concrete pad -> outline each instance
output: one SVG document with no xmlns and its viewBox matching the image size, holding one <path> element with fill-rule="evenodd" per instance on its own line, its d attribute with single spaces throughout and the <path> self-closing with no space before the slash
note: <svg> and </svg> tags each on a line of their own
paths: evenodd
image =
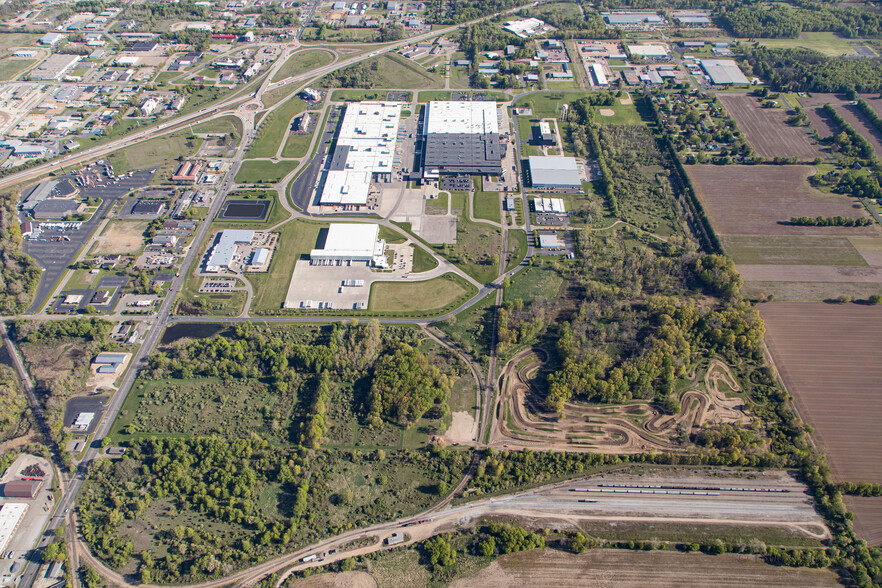
<svg viewBox="0 0 882 588">
<path fill-rule="evenodd" d="M 366 264 L 334 266 L 312 266 L 308 260 L 297 260 L 283 308 L 291 309 L 308 308 L 300 305 L 311 300 L 314 308 L 318 308 L 319 303 L 331 302 L 334 309 L 351 310 L 359 303 L 363 303 L 366 309 L 369 300 L 370 292 L 370 285 L 374 278 L 374 272 Z M 364 287 L 342 287 L 343 280 L 364 280 Z"/>
<path fill-rule="evenodd" d="M 420 230 L 415 232 L 423 239 L 432 244 L 455 244 L 457 235 L 457 219 L 456 215 L 424 215 L 421 220 Z"/>
</svg>

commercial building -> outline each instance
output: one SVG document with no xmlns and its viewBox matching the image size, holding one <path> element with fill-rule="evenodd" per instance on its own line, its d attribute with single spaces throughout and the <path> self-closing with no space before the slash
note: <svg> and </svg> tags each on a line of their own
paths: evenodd
<svg viewBox="0 0 882 588">
<path fill-rule="evenodd" d="M 541 121 L 538 125 L 533 126 L 532 130 L 533 138 L 533 142 L 538 145 L 548 145 L 552 146 L 556 145 L 556 139 L 551 130 L 550 124 L 546 121 Z"/>
<path fill-rule="evenodd" d="M 127 51 L 142 52 L 151 52 L 156 50 L 160 46 L 154 41 L 140 41 L 135 43 L 126 49 Z"/>
<path fill-rule="evenodd" d="M 563 199 L 557 198 L 536 198 L 533 200 L 534 206 L 534 212 L 542 214 L 555 214 L 562 215 L 567 213 Z"/>
<path fill-rule="evenodd" d="M 37 80 L 55 81 L 61 79 L 82 60 L 82 56 L 77 55 L 59 54 L 53 54 L 27 75 L 32 79 Z"/>
<path fill-rule="evenodd" d="M 117 373 L 122 365 L 127 360 L 127 354 L 113 353 L 99 353 L 91 365 L 97 366 L 97 373 Z"/>
<path fill-rule="evenodd" d="M 17 530 L 28 509 L 28 504 L 22 503 L 7 503 L 0 506 L 0 552 L 5 552 L 13 536 Z"/>
<path fill-rule="evenodd" d="M 56 189 L 60 183 L 53 180 L 42 182 L 24 193 L 21 206 L 22 210 L 31 210 L 39 203 L 44 201 L 49 198 L 57 197 Z"/>
<path fill-rule="evenodd" d="M 211 273 L 216 273 L 223 269 L 229 268 L 233 261 L 237 249 L 240 244 L 250 244 L 254 237 L 254 231 L 233 229 L 234 230 L 225 230 L 218 233 L 214 246 L 212 248 L 205 266 L 205 271 Z"/>
<path fill-rule="evenodd" d="M 325 160 L 325 170 L 319 188 L 321 205 L 366 205 L 371 182 L 375 177 L 381 181 L 391 180 L 401 111 L 401 102 L 359 102 L 348 106 L 341 124 L 333 154 Z"/>
<path fill-rule="evenodd" d="M 143 102 L 140 109 L 143 116 L 152 116 L 156 111 L 159 105 L 159 101 L 154 98 L 149 98 Z"/>
<path fill-rule="evenodd" d="M 79 202 L 69 199 L 48 199 L 36 204 L 31 210 L 33 217 L 40 220 L 59 219 L 64 217 L 77 211 L 80 205 Z"/>
<path fill-rule="evenodd" d="M 628 45 L 627 48 L 632 56 L 640 56 L 649 59 L 663 59 L 669 57 L 669 50 L 667 46 L 662 44 L 636 44 L 634 45 Z"/>
<path fill-rule="evenodd" d="M 581 192 L 581 179 L 575 158 L 560 156 L 529 156 L 528 161 L 530 176 L 530 183 L 533 189 L 545 191 L 556 191 Z"/>
<path fill-rule="evenodd" d="M 84 412 L 78 414 L 71 426 L 72 431 L 83 432 L 87 432 L 95 417 L 95 412 Z"/>
<path fill-rule="evenodd" d="M 656 13 L 650 12 L 617 12 L 613 13 L 600 13 L 607 25 L 611 27 L 622 27 L 627 28 L 631 27 L 656 26 L 666 23 L 665 18 Z"/>
<path fill-rule="evenodd" d="M 270 249 L 263 247 L 257 249 L 252 255 L 249 265 L 254 266 L 263 266 L 267 264 L 269 260 L 270 253 Z"/>
<path fill-rule="evenodd" d="M 545 234 L 539 233 L 539 245 L 541 249 L 557 249 L 561 247 L 561 246 L 557 233 L 551 233 Z"/>
<path fill-rule="evenodd" d="M 601 64 L 595 62 L 586 64 L 588 66 L 587 69 L 591 76 L 593 85 L 604 87 L 608 85 L 608 80 L 603 69 Z"/>
<path fill-rule="evenodd" d="M 385 254 L 386 242 L 379 237 L 379 225 L 362 223 L 335 223 L 330 225 L 323 247 L 311 250 L 310 260 L 313 265 L 331 265 L 338 264 L 365 263 L 370 266 L 384 268 L 388 265 Z"/>
<path fill-rule="evenodd" d="M 165 209 L 166 205 L 165 201 L 145 199 L 139 199 L 132 208 L 131 213 L 134 215 L 160 215 Z"/>
<path fill-rule="evenodd" d="M 55 46 L 62 42 L 67 36 L 62 34 L 53 32 L 49 32 L 39 39 L 38 42 L 39 44 L 49 46 Z"/>
<path fill-rule="evenodd" d="M 711 26 L 712 24 L 711 20 L 707 14 L 703 13 L 698 13 L 694 14 L 683 14 L 675 15 L 675 19 L 681 26 L 698 27 L 702 27 Z"/>
<path fill-rule="evenodd" d="M 189 161 L 181 164 L 175 174 L 171 178 L 172 181 L 183 183 L 195 183 L 197 180 L 203 166 L 202 162 L 189 162 Z"/>
<path fill-rule="evenodd" d="M 502 159 L 506 150 L 500 142 L 497 104 L 490 101 L 463 102 L 439 101 L 428 103 L 425 110 L 425 122 L 423 126 L 423 177 L 436 178 L 443 174 L 502 175 Z"/>
<path fill-rule="evenodd" d="M 749 85 L 749 81 L 744 75 L 737 64 L 734 60 L 700 60 L 701 66 L 710 78 L 713 84 L 726 85 Z"/>
<path fill-rule="evenodd" d="M 42 484 L 42 480 L 14 480 L 8 482 L 3 485 L 3 497 L 10 498 L 22 498 L 33 499 L 37 494 Z"/>
<path fill-rule="evenodd" d="M 528 18 L 526 19 L 516 20 L 507 22 L 502 28 L 507 31 L 512 33 L 522 38 L 528 38 L 544 34 L 555 30 L 553 27 L 538 19 L 534 18 Z"/>
</svg>

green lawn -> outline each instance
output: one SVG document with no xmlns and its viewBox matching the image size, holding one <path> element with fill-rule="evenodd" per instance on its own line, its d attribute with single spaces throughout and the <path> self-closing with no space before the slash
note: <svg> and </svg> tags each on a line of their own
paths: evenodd
<svg viewBox="0 0 882 588">
<path fill-rule="evenodd" d="M 334 58 L 333 54 L 327 51 L 320 49 L 310 49 L 294 53 L 276 73 L 271 81 L 275 82 L 296 75 L 330 64 Z"/>
<path fill-rule="evenodd" d="M 364 90 L 338 89 L 331 92 L 331 101 L 337 102 L 354 101 L 365 101 L 376 100 L 385 101 L 388 93 L 386 90 Z M 408 101 L 411 95 L 408 91 Z"/>
<path fill-rule="evenodd" d="M 482 189 L 482 178 L 475 178 L 474 213 L 475 218 L 488 220 L 496 222 L 501 222 L 500 211 L 501 202 L 498 192 L 484 192 Z"/>
<path fill-rule="evenodd" d="M 546 86 L 548 90 L 556 91 L 576 91 L 581 89 L 579 85 L 575 80 L 571 81 L 564 80 L 562 81 L 554 81 L 550 80 L 546 82 Z"/>
<path fill-rule="evenodd" d="M 366 68 L 370 73 L 371 88 L 408 89 L 436 89 L 443 86 L 443 80 L 439 75 L 429 72 L 418 64 L 394 54 L 384 54 L 362 62 L 357 66 Z M 322 79 L 332 86 L 337 84 L 336 78 L 328 77 Z"/>
<path fill-rule="evenodd" d="M 10 80 L 29 67 L 35 64 L 38 61 L 34 59 L 14 59 L 7 57 L 0 60 L 0 80 Z"/>
<path fill-rule="evenodd" d="M 247 158 L 262 158 L 275 157 L 284 136 L 293 119 L 298 115 L 306 110 L 306 103 L 295 97 L 293 97 L 263 118 L 258 129 L 258 135 L 248 150 Z"/>
<path fill-rule="evenodd" d="M 511 279 L 511 285 L 503 291 L 503 301 L 521 300 L 528 303 L 538 298 L 554 299 L 558 297 L 561 286 L 564 282 L 557 271 L 549 263 L 542 266 L 531 266 L 520 272 Z"/>
<path fill-rule="evenodd" d="M 282 157 L 287 158 L 298 158 L 306 156 L 313 137 L 313 133 L 299 134 L 290 133 L 286 141 L 286 143 L 282 151 Z M 318 125 L 314 128 L 323 128 Z"/>
<path fill-rule="evenodd" d="M 196 152 L 201 144 L 201 139 L 188 140 L 186 135 L 182 133 L 173 134 L 141 142 L 111 154 L 108 158 L 116 174 L 121 175 L 130 171 L 157 168 L 154 178 L 159 181 L 165 180 L 174 173 L 175 169 L 179 164 L 177 157 L 187 157 Z"/>
<path fill-rule="evenodd" d="M 460 277 L 451 273 L 427 281 L 417 282 L 376 282 L 372 284 L 369 309 L 373 311 L 396 313 L 400 312 L 409 313 L 439 313 L 443 310 L 452 310 L 451 306 L 455 307 L 455 303 L 464 303 L 468 298 L 476 293 L 476 289 Z"/>
<path fill-rule="evenodd" d="M 595 119 L 598 123 L 603 124 L 638 125 L 643 123 L 641 116 L 634 105 L 626 105 L 616 104 L 611 106 L 595 107 L 596 114 Z M 600 114 L 601 110 L 612 110 L 616 113 L 611 116 L 607 116 Z"/>
<path fill-rule="evenodd" d="M 273 184 L 278 182 L 297 167 L 298 162 L 294 161 L 281 161 L 277 163 L 265 160 L 251 160 L 244 161 L 235 178 L 236 183 Z"/>
<path fill-rule="evenodd" d="M 412 272 L 417 273 L 428 271 L 433 269 L 438 266 L 438 261 L 429 253 L 420 247 L 414 246 L 414 252 Z"/>
<path fill-rule="evenodd" d="M 447 214 L 448 208 L 448 202 L 449 194 L 446 192 L 440 192 L 437 198 L 426 200 L 425 209 L 425 214 L 432 215 L 443 215 Z"/>
<path fill-rule="evenodd" d="M 482 283 L 489 283 L 498 276 L 498 257 L 500 253 L 501 239 L 500 230 L 483 223 L 474 223 L 466 210 L 467 196 L 465 192 L 451 192 L 453 214 L 460 214 L 457 220 L 457 240 L 456 244 L 437 245 L 432 247 L 439 253 L 457 265 L 476 280 Z"/>
<path fill-rule="evenodd" d="M 264 106 L 268 108 L 273 106 L 284 99 L 295 94 L 298 89 L 298 86 L 294 84 L 290 84 L 264 93 L 261 100 Z"/>
<path fill-rule="evenodd" d="M 508 243 L 508 255 L 506 261 L 506 266 L 505 271 L 508 272 L 519 264 L 526 256 L 528 248 L 528 240 L 526 232 L 520 229 L 513 229 L 508 231 L 507 241 Z"/>
<path fill-rule="evenodd" d="M 525 96 L 515 101 L 515 106 L 523 107 L 528 105 L 532 107 L 534 117 L 543 117 L 556 118 L 559 112 L 560 106 L 577 100 L 585 94 L 577 92 L 566 93 L 562 92 L 543 92 Z"/>
<path fill-rule="evenodd" d="M 423 91 L 418 93 L 418 102 L 423 103 L 433 101 L 449 101 L 451 96 L 451 92 L 447 90 L 432 90 L 428 91 Z"/>
<path fill-rule="evenodd" d="M 241 137 L 243 132 L 241 120 L 233 116 L 226 116 L 215 119 L 197 125 L 192 128 L 193 132 L 201 134 L 214 133 L 222 133 L 227 134 L 232 133 L 236 133 L 237 137 Z"/>
<path fill-rule="evenodd" d="M 280 311 L 284 302 L 296 262 L 301 256 L 309 253 L 315 246 L 320 230 L 327 227 L 330 223 L 321 223 L 299 220 L 293 220 L 281 226 L 278 230 L 280 234 L 279 245 L 267 273 L 249 274 L 248 279 L 254 287 L 255 293 L 251 308 L 253 313 Z"/>
<path fill-rule="evenodd" d="M 856 55 L 856 51 L 849 45 L 862 43 L 864 39 L 850 39 L 844 38 L 832 32 L 805 32 L 795 39 L 752 39 L 748 42 L 756 41 L 762 46 L 770 48 L 805 48 L 815 50 L 829 56 Z"/>
</svg>

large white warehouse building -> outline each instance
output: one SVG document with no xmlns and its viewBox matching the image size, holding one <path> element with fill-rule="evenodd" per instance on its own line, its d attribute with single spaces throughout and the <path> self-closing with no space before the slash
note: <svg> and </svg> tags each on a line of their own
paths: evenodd
<svg viewBox="0 0 882 588">
<path fill-rule="evenodd" d="M 429 178 L 435 178 L 443 174 L 488 175 L 500 175 L 502 171 L 502 160 L 506 148 L 500 143 L 499 128 L 499 115 L 496 102 L 488 101 L 434 101 L 427 104 L 425 114 L 423 149 L 423 176 Z"/>
<path fill-rule="evenodd" d="M 386 242 L 379 237 L 379 225 L 363 223 L 336 223 L 329 226 L 323 248 L 312 249 L 310 256 L 311 264 L 326 265 L 341 263 L 365 263 L 374 267 L 387 267 L 388 263 L 385 254 Z"/>
<path fill-rule="evenodd" d="M 399 124 L 401 115 L 401 102 L 360 102 L 348 105 L 337 138 L 335 151 L 326 161 L 323 180 L 319 187 L 321 205 L 363 205 L 367 203 L 371 180 L 376 174 L 381 179 L 391 179 Z"/>
</svg>

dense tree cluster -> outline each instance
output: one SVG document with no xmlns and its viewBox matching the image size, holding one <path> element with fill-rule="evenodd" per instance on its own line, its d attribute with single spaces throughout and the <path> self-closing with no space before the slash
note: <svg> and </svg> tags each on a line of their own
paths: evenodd
<svg viewBox="0 0 882 588">
<path fill-rule="evenodd" d="M 431 23 L 448 25 L 466 22 L 528 4 L 530 0 L 427 0 L 425 4 L 426 8 L 425 14 Z"/>
<path fill-rule="evenodd" d="M 0 259 L 3 265 L 0 275 L 0 312 L 9 315 L 18 314 L 24 311 L 31 302 L 42 274 L 40 267 L 32 258 L 23 252 L 21 228 L 16 210 L 18 195 L 14 193 L 0 194 Z"/>
<path fill-rule="evenodd" d="M 28 404 L 20 381 L 14 369 L 7 365 L 0 365 L 0 443 L 24 433 L 27 428 L 25 417 Z"/>
<path fill-rule="evenodd" d="M 862 98 L 857 101 L 857 108 L 862 115 L 869 120 L 878 131 L 882 133 L 882 119 L 870 105 L 867 101 Z"/>
<path fill-rule="evenodd" d="M 739 296 L 743 281 L 736 269 L 733 260 L 728 256 L 717 254 L 709 254 L 695 259 L 692 264 L 692 270 L 700 283 L 713 295 L 728 298 L 733 298 Z"/>
<path fill-rule="evenodd" d="M 847 194 L 857 198 L 866 198 L 877 199 L 882 198 L 882 184 L 880 184 L 880 177 L 876 175 L 857 174 L 849 171 L 844 173 L 836 184 L 835 189 L 837 193 Z"/>
<path fill-rule="evenodd" d="M 820 2 L 806 0 L 797 2 L 792 6 L 782 3 L 775 3 L 768 8 L 752 5 L 742 5 L 725 11 L 721 16 L 721 23 L 737 37 L 764 38 L 797 38 L 801 32 L 834 32 L 846 38 L 875 37 L 882 35 L 882 17 L 875 12 L 858 7 L 831 6 Z"/>
<path fill-rule="evenodd" d="M 611 213 L 615 216 L 621 216 L 616 191 L 616 182 L 606 158 L 606 154 L 601 144 L 599 125 L 596 123 L 594 105 L 612 105 L 615 99 L 611 93 L 597 93 L 581 99 L 571 104 L 575 124 L 570 125 L 570 138 L 577 155 L 582 157 L 591 156 L 597 161 L 601 177 L 598 181 L 602 194 Z"/>
<path fill-rule="evenodd" d="M 873 222 L 871 218 L 857 218 L 837 216 L 833 217 L 825 217 L 821 216 L 813 217 L 804 216 L 802 217 L 791 217 L 790 224 L 800 226 L 825 226 L 848 227 L 870 226 Z"/>
<path fill-rule="evenodd" d="M 830 103 L 824 105 L 823 110 L 826 115 L 841 129 L 841 132 L 833 136 L 833 141 L 838 147 L 840 152 L 848 157 L 870 161 L 875 158 L 875 151 L 871 143 L 853 128 L 839 113 Z"/>
<path fill-rule="evenodd" d="M 837 485 L 840 492 L 844 494 L 859 496 L 871 496 L 875 497 L 882 496 L 882 484 L 865 482 L 842 482 Z"/>
<path fill-rule="evenodd" d="M 34 343 L 38 342 L 47 343 L 57 342 L 68 338 L 78 338 L 101 344 L 105 343 L 114 323 L 98 318 L 68 318 L 63 320 L 38 322 L 27 320 L 18 320 L 13 323 L 14 333 L 19 341 Z"/>
<path fill-rule="evenodd" d="M 746 58 L 753 70 L 753 74 L 769 82 L 771 86 L 780 91 L 843 92 L 854 90 L 861 92 L 882 92 L 882 59 L 877 58 L 863 59 L 850 59 L 846 57 L 828 57 L 813 50 L 798 48 L 772 49 L 761 47 L 754 47 L 748 51 Z"/>
<path fill-rule="evenodd" d="M 437 408 L 442 412 L 447 412 L 446 403 L 449 397 L 450 389 L 449 379 L 436 367 L 430 366 L 427 357 L 416 349 L 404 343 L 400 343 L 392 352 L 380 357 L 375 366 L 369 400 L 369 418 L 377 422 L 382 416 L 399 423 L 409 425 L 432 409 Z"/>
</svg>

